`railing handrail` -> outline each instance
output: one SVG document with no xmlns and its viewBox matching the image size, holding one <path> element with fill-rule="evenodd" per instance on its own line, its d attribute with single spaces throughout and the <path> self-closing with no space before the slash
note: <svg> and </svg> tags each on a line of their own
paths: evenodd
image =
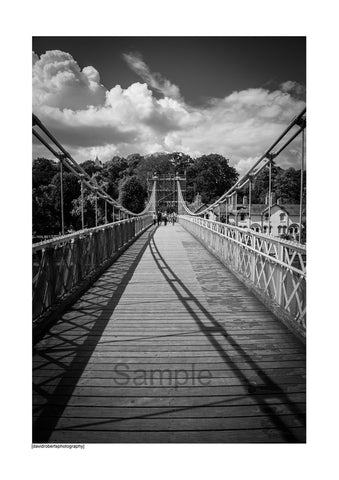
<svg viewBox="0 0 339 480">
<path fill-rule="evenodd" d="M 124 219 L 90 228 L 81 230 L 64 235 L 59 236 L 40 242 L 38 242 L 32 245 L 32 251 L 33 253 L 42 249 L 50 247 L 81 237 L 91 234 L 97 231 L 103 230 L 117 225 L 127 223 L 133 221 L 140 220 L 147 217 L 151 215 L 151 213 L 141 216 Z"/>
<path fill-rule="evenodd" d="M 299 338 L 304 339 L 306 335 L 306 246 L 290 242 L 255 232 L 250 229 L 245 229 L 216 221 L 187 215 L 178 215 L 179 221 L 192 235 L 196 237 L 215 255 L 269 307 L 273 313 L 277 316 L 293 330 Z"/>
<path fill-rule="evenodd" d="M 48 316 L 61 311 L 67 303 L 72 301 L 106 268 L 140 235 L 152 224 L 152 218 L 150 214 L 142 217 L 135 217 L 73 233 L 54 240 L 48 241 L 40 245 L 33 245 L 32 291 L 33 295 L 33 322 L 35 327 L 39 328 Z"/>
<path fill-rule="evenodd" d="M 256 237 L 261 238 L 266 240 L 268 239 L 275 243 L 283 244 L 301 252 L 306 254 L 306 244 L 301 244 L 298 242 L 290 241 L 292 240 L 281 239 L 268 234 L 256 232 L 249 228 L 248 227 L 244 228 L 229 224 L 199 217 L 195 217 L 188 215 L 179 215 L 190 221 L 197 223 L 204 222 L 209 222 L 213 224 L 217 224 L 223 227 L 226 227 L 241 232 L 247 232 Z"/>
</svg>

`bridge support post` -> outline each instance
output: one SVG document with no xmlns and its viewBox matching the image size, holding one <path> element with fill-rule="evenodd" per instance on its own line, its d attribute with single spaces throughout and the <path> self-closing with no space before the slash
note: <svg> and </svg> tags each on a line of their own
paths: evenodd
<svg viewBox="0 0 339 480">
<path fill-rule="evenodd" d="M 82 230 L 85 228 L 84 223 L 84 176 L 85 175 L 81 174 L 81 210 L 81 216 Z"/>
<path fill-rule="evenodd" d="M 299 222 L 299 243 L 301 243 L 302 224 L 302 220 L 303 200 L 303 192 L 304 188 L 303 183 L 304 163 L 305 155 L 305 130 L 303 130 L 301 140 L 302 144 L 301 159 L 301 170 L 300 191 L 300 201 Z"/>
<path fill-rule="evenodd" d="M 60 173 L 60 198 L 61 218 L 61 232 L 63 236 L 65 234 L 64 227 L 64 211 L 63 192 L 63 155 L 60 155 L 59 157 Z"/>
<path fill-rule="evenodd" d="M 251 211 L 252 193 L 252 180 L 250 177 L 249 184 L 249 202 L 248 206 L 249 224 L 249 228 L 251 228 Z"/>
<path fill-rule="evenodd" d="M 272 204 L 271 200 L 272 192 L 271 194 L 272 176 L 272 161 L 269 161 L 268 168 L 269 166 L 269 181 L 268 200 L 268 206 L 269 210 L 268 215 L 268 233 L 270 236 L 271 230 L 271 204 Z"/>
<path fill-rule="evenodd" d="M 98 201 L 97 190 L 95 187 L 95 225 L 97 228 L 98 224 Z"/>
<path fill-rule="evenodd" d="M 233 206 L 235 213 L 235 225 L 238 226 L 238 218 L 237 201 L 237 193 L 236 191 L 233 195 Z"/>
</svg>

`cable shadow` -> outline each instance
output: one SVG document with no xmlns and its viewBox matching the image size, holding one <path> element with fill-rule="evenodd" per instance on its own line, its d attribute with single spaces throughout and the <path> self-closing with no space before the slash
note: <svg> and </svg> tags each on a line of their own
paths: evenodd
<svg viewBox="0 0 339 480">
<path fill-rule="evenodd" d="M 102 419 L 91 419 L 91 421 L 86 417 L 83 418 L 83 423 L 79 424 L 79 420 L 83 417 L 77 417 L 77 425 L 65 427 L 55 429 L 55 431 L 61 430 L 64 431 L 72 431 L 81 430 L 87 427 L 97 427 L 126 421 L 130 421 L 140 419 L 145 419 L 160 418 L 164 419 L 177 418 L 177 419 L 182 417 L 165 417 L 162 415 L 191 411 L 207 408 L 220 407 L 226 407 L 227 409 L 228 404 L 239 400 L 248 396 L 245 394 L 232 397 L 228 399 L 217 400 L 217 401 L 181 407 L 173 407 L 169 408 L 159 407 L 159 412 L 141 414 L 137 415 L 129 416 L 110 417 Z M 202 417 L 192 416 L 187 416 L 186 414 L 185 419 L 190 418 L 196 419 Z M 202 418 L 222 418 L 219 416 L 212 416 L 210 415 Z M 232 416 L 232 418 L 244 418 L 244 415 L 239 415 L 237 416 Z M 266 415 L 265 410 L 262 415 Z M 282 415 L 288 415 L 287 413 Z"/>
<path fill-rule="evenodd" d="M 179 278 L 161 254 L 152 235 L 149 240 L 150 246 L 150 251 L 155 263 L 180 302 L 195 321 L 201 331 L 222 358 L 226 364 L 230 365 L 235 374 L 247 389 L 249 395 L 257 401 L 259 396 L 262 403 L 257 403 L 262 412 L 266 414 L 272 422 L 279 430 L 287 442 L 298 442 L 299 440 L 291 430 L 274 411 L 267 401 L 270 398 L 278 398 L 287 405 L 293 415 L 305 426 L 305 416 L 289 398 L 279 385 L 276 384 L 255 361 L 227 331 L 211 314 L 192 293 L 186 285 Z M 226 351 L 225 348 L 211 333 L 219 333 L 239 355 L 256 371 L 262 382 L 261 386 L 251 382 Z M 192 307 L 193 304 L 213 326 L 211 327 L 204 325 L 197 313 Z"/>
<path fill-rule="evenodd" d="M 60 376 L 64 378 L 64 384 L 62 388 L 57 387 L 50 395 L 41 388 L 44 382 L 40 383 L 36 388 L 39 394 L 45 397 L 50 404 L 46 407 L 42 407 L 42 415 L 45 415 L 45 424 L 42 420 L 40 429 L 48 431 L 40 433 L 48 438 L 45 440 L 40 440 L 40 442 L 47 441 L 51 433 L 56 430 L 57 423 L 64 410 L 67 405 L 68 400 L 72 393 L 82 373 L 98 342 L 95 342 L 93 342 L 93 335 L 89 341 L 86 333 L 82 332 L 79 336 L 73 338 L 85 338 L 88 340 L 79 345 L 72 341 L 64 339 L 61 334 L 49 334 L 49 338 L 58 338 L 62 341 L 66 341 L 73 347 L 69 350 L 72 352 L 72 348 L 75 353 L 79 353 L 84 345 L 87 347 L 89 342 L 95 343 L 92 350 L 92 343 L 90 351 L 86 352 L 86 356 L 87 360 L 83 359 L 83 354 L 76 356 L 70 364 L 63 370 L 67 370 Z M 220 344 L 213 336 L 216 333 L 226 339 L 230 345 L 232 339 L 230 335 L 205 308 L 183 283 L 179 278 L 179 286 L 185 286 L 184 295 L 178 291 L 174 290 L 179 301 L 185 305 L 184 301 L 193 302 L 208 319 L 213 319 L 213 327 L 206 327 L 192 309 L 188 310 L 192 316 L 197 322 L 198 329 L 192 332 L 203 332 L 206 337 L 211 337 L 209 340 L 219 353 L 224 350 L 225 346 Z M 229 357 L 224 351 L 221 356 L 224 362 L 231 366 L 232 370 L 236 367 L 242 374 L 241 379 L 246 379 L 248 388 L 248 395 L 238 395 L 237 398 L 244 397 L 248 397 L 254 399 L 256 403 L 263 413 L 271 418 L 272 416 L 277 417 L 271 406 L 266 404 L 266 399 L 278 396 L 274 388 L 267 392 L 267 385 L 258 385 L 256 391 L 250 391 L 253 385 Z M 176 283 L 178 277 L 174 274 L 159 253 L 154 252 L 154 248 L 158 250 L 152 235 L 149 235 L 147 244 L 139 255 L 139 261 L 145 250 L 149 245 L 152 254 L 157 254 L 162 261 L 163 265 L 156 263 L 162 274 L 169 273 L 168 277 L 164 276 L 168 282 Z M 193 410 L 196 408 L 204 407 L 227 403 L 228 402 L 225 398 L 219 401 L 195 406 L 193 405 L 181 408 L 173 408 L 162 411 L 163 414 L 178 411 L 184 411 Z M 277 427 L 281 429 L 286 440 L 293 441 L 298 441 L 297 437 L 288 429 L 279 416 L 280 423 Z M 121 270 L 122 277 L 120 284 L 122 292 L 114 307 L 115 308 L 137 265 L 137 263 L 132 273 L 129 278 L 126 271 Z M 94 332 L 100 316 L 89 322 L 86 320 L 85 329 L 90 333 Z M 52 358 L 48 353 L 52 349 L 46 348 L 43 354 L 47 362 L 46 366 L 51 362 L 59 362 L 59 366 L 64 367 L 64 364 Z M 252 369 L 256 371 L 262 372 L 261 368 L 257 365 L 245 351 L 244 353 L 246 356 L 245 361 L 250 364 Z M 67 392 L 68 384 L 66 376 L 71 371 L 75 374 L 74 382 Z M 95 289 L 95 294 L 91 288 L 92 293 L 88 295 L 90 297 L 101 296 L 101 293 L 108 289 L 99 287 Z M 96 332 L 97 338 L 99 342 L 102 333 L 107 323 L 107 319 L 102 329 L 99 321 L 99 328 Z M 149 413 L 144 415 L 139 415 L 131 418 L 149 418 L 155 416 L 156 414 Z M 53 396 L 64 396 L 60 406 L 53 400 Z M 88 313 L 86 313 L 86 308 L 82 307 L 77 310 L 83 313 L 80 317 L 88 317 Z M 104 425 L 109 420 L 98 420 L 100 421 L 94 422 L 94 425 Z M 73 325 L 70 330 L 82 328 L 73 321 L 71 322 Z M 102 281 L 106 288 L 107 281 L 104 275 Z M 179 335 L 175 333 L 176 334 L 162 335 L 164 337 L 170 337 Z M 192 331 L 179 333 L 189 335 Z M 113 420 L 117 422 L 124 420 L 124 418 Z M 157 338 L 157 336 L 148 336 L 145 338 Z M 88 325 L 93 322 L 92 330 Z M 92 306 L 98 304 L 89 301 Z M 302 417 L 297 417 L 303 419 L 304 415 L 299 411 Z M 283 400 L 287 398 L 285 393 L 285 397 L 280 396 Z M 144 336 L 139 339 L 145 339 Z M 78 358 L 81 358 L 80 364 Z M 117 282 L 113 282 L 116 286 Z M 170 280 L 169 276 L 173 277 Z M 67 428 L 62 429 L 67 431 Z M 103 323 L 104 318 L 101 319 Z M 292 403 L 288 398 L 290 404 Z M 248 359 L 251 359 L 250 363 Z M 265 374 L 268 379 L 269 377 Z M 59 400 L 59 398 L 54 400 Z"/>
<path fill-rule="evenodd" d="M 94 331 L 98 342 L 105 329 L 109 320 L 135 271 L 146 249 L 149 245 L 149 240 L 154 236 L 155 228 L 151 231 L 144 234 L 131 245 L 127 255 L 123 254 L 100 278 L 89 291 L 85 293 L 71 309 L 62 316 L 60 321 L 56 323 L 33 349 L 33 365 L 38 371 L 41 366 L 41 359 L 43 367 L 61 369 L 61 379 L 57 386 L 51 390 L 45 386 L 46 382 L 38 383 L 39 379 L 33 386 L 33 392 L 45 400 L 46 404 L 41 409 L 41 413 L 33 424 L 33 443 L 43 443 L 47 442 L 66 406 L 97 344 L 90 335 Z M 85 320 L 85 326 L 67 319 L 68 312 L 77 312 L 77 305 L 82 314 L 78 318 L 89 316 L 83 310 L 82 304 L 86 301 L 86 295 L 90 297 L 94 294 L 92 289 L 98 287 L 107 292 L 107 303 L 98 309 L 97 315 L 89 322 Z M 49 350 L 49 344 L 53 339 L 54 334 L 60 341 L 60 325 L 66 328 L 62 333 L 75 329 L 81 329 L 81 337 L 84 337 L 84 329 L 87 335 L 81 345 L 77 345 L 73 340 L 66 339 L 68 352 L 64 357 L 54 358 L 48 354 Z M 59 395 L 65 397 L 66 401 L 56 406 L 52 399 Z M 76 372 L 71 386 L 66 374 L 71 371 Z M 119 280 L 112 282 L 111 286 L 107 288 L 107 280 L 110 276 Z M 33 400 L 33 409 L 37 406 Z M 71 328 L 67 329 L 67 324 L 71 325 Z M 87 347 L 85 354 L 83 347 Z M 35 380 L 33 372 L 33 381 Z M 87 326 L 92 323 L 91 327 Z"/>
</svg>

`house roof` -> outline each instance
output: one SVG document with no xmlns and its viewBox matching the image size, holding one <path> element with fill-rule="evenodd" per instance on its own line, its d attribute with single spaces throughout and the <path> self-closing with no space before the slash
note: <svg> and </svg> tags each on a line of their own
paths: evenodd
<svg viewBox="0 0 339 480">
<path fill-rule="evenodd" d="M 198 209 L 197 209 L 192 213 L 198 213 L 203 210 L 207 208 L 209 205 L 210 204 L 204 204 L 200 205 Z"/>
<path fill-rule="evenodd" d="M 251 214 L 262 214 L 266 206 L 265 204 L 252 204 L 251 207 Z M 247 210 L 248 212 L 248 208 L 247 206 Z"/>
<path fill-rule="evenodd" d="M 271 208 L 272 208 L 276 206 L 282 210 L 283 210 L 289 215 L 299 215 L 300 211 L 300 205 L 298 204 L 278 204 L 276 203 L 271 206 Z M 269 207 L 266 205 L 264 210 L 263 211 L 263 212 L 267 211 Z"/>
<path fill-rule="evenodd" d="M 283 207 L 287 212 L 290 215 L 299 215 L 300 211 L 300 205 L 298 204 L 285 204 L 287 205 L 283 205 Z"/>
<path fill-rule="evenodd" d="M 262 204 L 251 204 L 251 214 L 262 214 L 262 213 L 267 206 L 268 205 Z M 234 214 L 237 213 L 248 213 L 249 211 L 249 207 L 248 205 L 238 204 L 237 207 L 237 209 L 233 209 L 229 212 Z"/>
<path fill-rule="evenodd" d="M 294 215 L 292 216 L 299 215 L 300 209 L 299 204 L 279 204 L 275 203 L 270 207 L 272 208 L 276 206 L 281 209 L 285 211 L 289 216 Z M 267 204 L 251 204 L 251 215 L 260 215 L 265 213 L 269 208 Z M 249 205 L 237 204 L 237 208 L 235 209 L 228 205 L 228 214 L 233 215 L 241 213 L 249 213 Z M 194 213 L 198 213 L 210 206 L 212 204 L 205 203 L 200 206 Z M 224 214 L 225 212 L 225 205 L 224 203 L 220 205 L 221 209 L 221 213 Z M 217 213 L 219 207 L 215 207 L 213 210 Z"/>
</svg>

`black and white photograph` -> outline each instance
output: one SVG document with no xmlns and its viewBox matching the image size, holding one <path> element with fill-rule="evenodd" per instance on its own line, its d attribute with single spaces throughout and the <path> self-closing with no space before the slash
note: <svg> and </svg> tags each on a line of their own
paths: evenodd
<svg viewBox="0 0 339 480">
<path fill-rule="evenodd" d="M 316 4 L 288 0 L 279 4 L 264 0 L 256 2 L 187 1 L 72 2 L 64 0 L 52 4 L 40 1 L 5 3 L 3 10 L 0 88 L 2 92 L 1 242 L 2 408 L 1 426 L 2 476 L 13 480 L 31 478 L 99 480 L 270 480 L 336 478 L 338 417 L 336 413 L 338 351 L 336 217 L 338 182 L 337 141 L 337 17 L 334 0 Z"/>
<path fill-rule="evenodd" d="M 32 37 L 33 156 L 32 171 L 33 414 L 32 439 L 33 444 L 200 443 L 306 443 L 306 291 L 307 242 L 306 145 L 306 36 L 208 37 Z"/>
</svg>

